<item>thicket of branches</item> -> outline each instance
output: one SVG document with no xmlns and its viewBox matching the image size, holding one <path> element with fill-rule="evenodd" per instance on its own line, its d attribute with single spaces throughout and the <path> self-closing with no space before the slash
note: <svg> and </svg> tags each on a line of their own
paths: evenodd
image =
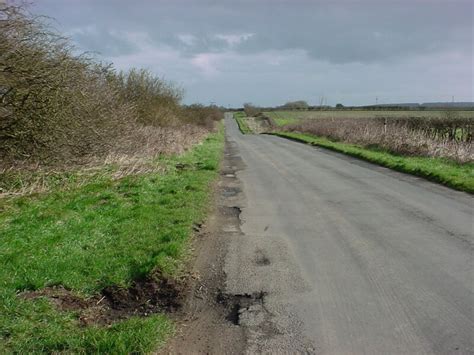
<svg viewBox="0 0 474 355">
<path fill-rule="evenodd" d="M 262 109 L 256 106 L 251 103 L 244 103 L 243 108 L 244 106 L 244 111 L 247 117 L 255 117 L 262 113 Z"/>
<path fill-rule="evenodd" d="M 146 70 L 133 69 L 128 72 L 116 72 L 111 65 L 105 65 L 85 55 L 76 55 L 69 41 L 50 29 L 46 19 L 29 14 L 23 6 L 0 6 L 0 163 L 0 167 L 16 161 L 28 161 L 45 164 L 79 161 L 92 156 L 104 156 L 116 150 L 136 149 L 141 134 L 149 138 L 152 131 L 165 127 L 168 133 L 189 125 L 209 128 L 213 126 L 213 121 L 221 118 L 221 112 L 215 107 L 192 106 L 188 108 L 181 106 L 182 91 L 174 85 L 156 77 Z"/>
<path fill-rule="evenodd" d="M 462 163 L 474 161 L 474 154 L 472 145 L 474 128 L 474 120 L 470 118 L 460 118 L 452 111 L 446 111 L 446 117 L 440 118 L 340 118 L 329 119 L 327 118 L 311 119 L 299 123 L 286 126 L 284 130 L 302 132 L 327 137 L 334 140 L 357 144 L 364 146 L 375 146 L 398 154 L 440 157 L 450 158 Z"/>
</svg>

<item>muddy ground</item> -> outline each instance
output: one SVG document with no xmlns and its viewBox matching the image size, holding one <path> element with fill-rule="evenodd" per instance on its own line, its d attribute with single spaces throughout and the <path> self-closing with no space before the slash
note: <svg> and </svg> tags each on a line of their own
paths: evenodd
<svg viewBox="0 0 474 355">
<path fill-rule="evenodd" d="M 47 287 L 39 290 L 20 293 L 19 297 L 26 299 L 47 298 L 58 310 L 77 312 L 79 324 L 85 326 L 94 324 L 103 325 L 109 325 L 115 322 L 134 316 L 145 317 L 152 314 L 165 312 L 170 314 L 180 310 L 183 300 L 183 291 L 186 284 L 182 281 L 177 281 L 164 276 L 159 270 L 155 271 L 145 277 L 134 280 L 128 288 L 116 286 L 108 286 L 99 293 L 90 297 L 85 298 L 61 286 Z"/>
</svg>

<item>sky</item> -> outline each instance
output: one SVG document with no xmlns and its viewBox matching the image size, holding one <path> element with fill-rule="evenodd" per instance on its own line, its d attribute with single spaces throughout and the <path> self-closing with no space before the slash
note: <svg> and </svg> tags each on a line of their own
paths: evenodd
<svg viewBox="0 0 474 355">
<path fill-rule="evenodd" d="M 197 0 L 33 0 L 32 13 L 54 17 L 54 27 L 72 39 L 79 51 L 93 52 L 98 59 L 114 63 L 116 68 L 125 70 L 132 67 L 146 68 L 164 79 L 175 82 L 185 90 L 185 103 L 198 103 L 237 107 L 248 101 L 260 106 L 281 105 L 288 101 L 305 100 L 311 104 L 319 104 L 323 98 L 326 104 L 363 105 L 381 103 L 451 101 L 473 101 L 473 82 L 474 2 L 463 0 Z"/>
</svg>

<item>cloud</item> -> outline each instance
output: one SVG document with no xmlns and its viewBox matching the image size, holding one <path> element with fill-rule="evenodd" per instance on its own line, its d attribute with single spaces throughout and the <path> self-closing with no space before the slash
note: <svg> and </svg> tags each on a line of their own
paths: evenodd
<svg viewBox="0 0 474 355">
<path fill-rule="evenodd" d="M 465 0 L 454 0 L 448 4 L 441 0 L 396 0 L 386 1 L 364 0 L 198 0 L 137 0 L 133 2 L 122 0 L 87 0 L 75 1 L 43 0 L 35 5 L 35 12 L 57 17 L 61 31 L 66 31 L 82 50 L 99 52 L 105 60 L 111 60 L 119 67 L 144 66 L 187 87 L 189 101 L 212 99 L 237 104 L 247 101 L 265 104 L 279 104 L 287 98 L 305 98 L 311 102 L 323 92 L 331 101 L 346 100 L 350 103 L 371 103 L 374 96 L 412 101 L 449 98 L 453 95 L 460 99 L 472 100 L 473 59 L 472 2 Z"/>
<path fill-rule="evenodd" d="M 107 37 L 108 29 L 130 29 L 148 32 L 155 42 L 180 47 L 189 57 L 204 52 L 217 52 L 231 46 L 243 52 L 252 53 L 268 50 L 303 49 L 314 59 L 340 63 L 363 62 L 379 62 L 393 58 L 400 58 L 427 52 L 434 53 L 455 48 L 463 48 L 467 53 L 472 47 L 472 3 L 462 0 L 455 0 L 449 5 L 439 0 L 404 0 L 378 1 L 370 0 L 352 1 L 348 0 L 318 1 L 289 0 L 223 1 L 204 0 L 198 1 L 170 0 L 146 1 L 104 0 L 100 2 L 89 0 L 68 2 L 68 6 L 61 6 L 59 0 L 44 0 L 47 9 L 64 17 L 64 22 L 76 24 L 82 19 L 82 27 L 101 25 L 99 31 L 105 44 L 112 38 Z M 81 45 L 91 45 L 83 33 L 75 36 Z M 119 46 L 110 46 L 118 50 Z"/>
<path fill-rule="evenodd" d="M 188 46 L 192 46 L 197 43 L 197 39 L 194 35 L 190 34 L 181 34 L 177 35 L 177 37 L 181 42 Z"/>
<path fill-rule="evenodd" d="M 218 39 L 222 40 L 228 44 L 229 46 L 233 46 L 238 45 L 246 41 L 255 35 L 254 33 L 244 33 L 240 34 L 216 34 L 214 37 Z"/>
<path fill-rule="evenodd" d="M 207 53 L 201 53 L 194 56 L 191 60 L 191 64 L 198 68 L 201 72 L 207 76 L 214 76 L 218 74 L 218 70 L 217 65 L 223 54 Z"/>
</svg>

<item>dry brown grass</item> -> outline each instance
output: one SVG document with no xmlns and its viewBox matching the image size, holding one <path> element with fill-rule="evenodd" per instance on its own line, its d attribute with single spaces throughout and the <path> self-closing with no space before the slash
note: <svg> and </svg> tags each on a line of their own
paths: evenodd
<svg viewBox="0 0 474 355">
<path fill-rule="evenodd" d="M 14 166 L 5 167 L 0 170 L 0 198 L 46 192 L 60 188 L 77 188 L 93 180 L 110 179 L 119 179 L 129 175 L 136 175 L 162 171 L 162 167 L 156 157 L 162 155 L 181 154 L 203 140 L 210 131 L 206 128 L 188 124 L 180 127 L 142 127 L 121 142 L 125 145 L 104 157 L 93 157 L 80 165 L 66 163 L 60 166 L 47 166 L 21 161 Z"/>
<path fill-rule="evenodd" d="M 470 119 L 458 119 L 449 113 L 446 118 L 419 119 L 363 118 L 354 119 L 350 118 L 336 118 L 332 119 L 324 118 L 307 120 L 286 126 L 283 130 L 312 134 L 318 136 L 327 137 L 333 140 L 356 144 L 366 147 L 383 149 L 398 154 L 419 156 L 442 157 L 451 159 L 460 162 L 473 162 L 474 156 L 472 142 L 474 122 Z"/>
</svg>

